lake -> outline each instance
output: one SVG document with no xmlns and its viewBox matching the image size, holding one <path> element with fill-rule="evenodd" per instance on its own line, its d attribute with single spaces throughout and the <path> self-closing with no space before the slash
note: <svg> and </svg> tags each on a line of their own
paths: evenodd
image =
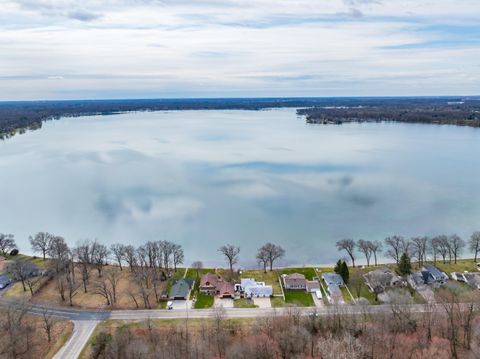
<svg viewBox="0 0 480 359">
<path fill-rule="evenodd" d="M 336 251 L 335 242 L 343 238 L 382 240 L 386 236 L 396 234 L 407 236 L 457 233 L 466 239 L 475 230 L 480 230 L 480 130 L 464 127 L 386 123 L 347 124 L 339 126 L 308 125 L 291 108 L 265 111 L 186 111 L 129 113 L 119 115 L 70 118 L 46 122 L 41 129 L 0 142 L 0 233 L 14 233 L 22 251 L 29 252 L 28 236 L 42 230 L 64 236 L 71 246 L 85 238 L 96 238 L 105 243 L 141 244 L 149 240 L 167 239 L 184 245 L 187 264 L 198 259 L 209 265 L 221 265 L 225 262 L 217 250 L 222 244 L 231 243 L 241 246 L 241 265 L 254 266 L 256 249 L 268 241 L 281 244 L 287 253 L 282 265 L 332 263 L 345 254 Z"/>
</svg>

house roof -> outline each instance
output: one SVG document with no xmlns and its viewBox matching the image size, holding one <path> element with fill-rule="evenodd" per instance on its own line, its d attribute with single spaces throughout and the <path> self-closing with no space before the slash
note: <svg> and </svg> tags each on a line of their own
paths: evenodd
<svg viewBox="0 0 480 359">
<path fill-rule="evenodd" d="M 335 273 L 323 273 L 322 276 L 323 280 L 324 279 L 328 286 L 332 284 L 334 284 L 338 286 L 343 286 L 344 284 L 344 282 L 342 278 L 339 274 Z"/>
<path fill-rule="evenodd" d="M 186 297 L 188 294 L 192 286 L 193 281 L 187 280 L 189 279 L 182 279 L 184 278 L 180 279 L 175 282 L 170 290 L 170 292 L 169 296 L 173 298 L 178 297 Z"/>
<path fill-rule="evenodd" d="M 300 280 L 305 279 L 305 276 L 303 274 L 297 273 L 292 273 L 294 274 L 285 275 L 285 279 L 294 280 Z"/>
<path fill-rule="evenodd" d="M 310 289 L 319 289 L 320 287 L 320 283 L 316 280 L 308 281 L 307 279 L 306 284 L 307 288 Z"/>
<path fill-rule="evenodd" d="M 226 294 L 226 293 L 230 294 L 234 294 L 235 291 L 233 283 L 228 282 L 224 281 L 222 281 L 218 283 L 217 289 L 220 295 Z"/>
<path fill-rule="evenodd" d="M 216 287 L 220 279 L 218 276 L 212 273 L 207 273 L 201 277 L 200 286 L 201 287 Z"/>
<path fill-rule="evenodd" d="M 424 266 L 425 270 L 436 280 L 439 280 L 444 278 L 445 277 L 443 273 L 437 268 L 434 266 L 429 264 Z"/>
</svg>

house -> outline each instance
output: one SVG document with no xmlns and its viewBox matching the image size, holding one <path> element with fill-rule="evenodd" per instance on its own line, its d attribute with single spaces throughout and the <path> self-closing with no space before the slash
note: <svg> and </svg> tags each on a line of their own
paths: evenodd
<svg viewBox="0 0 480 359">
<path fill-rule="evenodd" d="M 444 273 L 439 270 L 439 269 L 432 265 L 425 265 L 422 271 L 427 273 L 427 281 L 432 282 L 432 281 L 438 283 L 442 284 L 446 282 L 447 279 L 448 281 L 448 276 Z"/>
<path fill-rule="evenodd" d="M 405 285 L 405 283 L 401 276 L 398 276 L 387 267 L 384 267 L 365 274 L 364 277 L 366 283 L 370 290 L 370 291 L 379 293 L 384 292 L 387 288 L 392 287 L 401 287 Z"/>
<path fill-rule="evenodd" d="M 306 283 L 306 288 L 307 292 L 315 293 L 316 291 L 320 290 L 320 284 L 318 280 L 310 280 L 312 281 L 307 280 Z"/>
<path fill-rule="evenodd" d="M 244 294 L 246 298 L 261 297 L 269 297 L 273 295 L 273 287 L 270 285 L 266 285 L 265 282 L 256 282 L 254 278 L 242 278 L 239 286 L 237 286 L 237 290 Z"/>
<path fill-rule="evenodd" d="M 285 290 L 286 289 L 298 289 L 305 290 L 306 288 L 306 281 L 304 274 L 294 273 L 293 274 L 287 275 L 286 274 L 282 275 Z"/>
<path fill-rule="evenodd" d="M 217 286 L 221 278 L 215 274 L 209 273 L 207 273 L 201 277 L 199 289 L 201 294 L 210 295 L 215 295 Z"/>
<path fill-rule="evenodd" d="M 169 294 L 169 298 L 172 300 L 187 300 L 191 289 L 192 289 L 194 281 L 190 278 L 183 278 L 175 281 L 175 282 L 171 288 Z"/>
<path fill-rule="evenodd" d="M 451 273 L 452 280 L 453 279 L 457 281 L 462 282 L 463 282 L 476 289 L 480 289 L 480 273 L 478 272 L 469 272 L 467 271 L 463 273 L 455 272 Z"/>
<path fill-rule="evenodd" d="M 435 287 L 445 284 L 448 279 L 448 276 L 433 265 L 425 265 L 421 270 L 416 272 L 412 273 L 409 279 L 409 283 L 415 288 L 422 285 L 429 285 Z"/>
<path fill-rule="evenodd" d="M 223 278 L 215 274 L 207 273 L 201 277 L 199 289 L 201 294 L 210 295 L 217 295 L 222 298 L 233 298 L 235 294 L 235 289 L 234 284 L 223 280 Z"/>
<path fill-rule="evenodd" d="M 4 275 L 0 275 L 0 289 L 3 289 L 9 285 L 12 281 L 9 277 Z"/>
<path fill-rule="evenodd" d="M 327 286 L 327 292 L 329 297 L 329 301 L 333 303 L 343 303 L 344 301 L 342 293 L 340 287 L 345 285 L 344 281 L 340 275 L 336 273 L 322 273 L 322 277 L 325 282 Z"/>
<path fill-rule="evenodd" d="M 326 282 L 327 286 L 333 284 L 339 287 L 345 285 L 343 280 L 341 276 L 339 274 L 335 273 L 331 273 L 325 272 L 327 273 L 323 273 L 322 276 L 323 280 Z"/>
<path fill-rule="evenodd" d="M 235 290 L 234 285 L 233 283 L 221 280 L 217 285 L 217 289 L 216 294 L 221 298 L 234 298 L 235 294 Z"/>
</svg>

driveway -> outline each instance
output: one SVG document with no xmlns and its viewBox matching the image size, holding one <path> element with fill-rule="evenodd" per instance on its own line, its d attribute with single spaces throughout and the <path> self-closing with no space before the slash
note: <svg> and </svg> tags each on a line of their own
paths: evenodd
<svg viewBox="0 0 480 359">
<path fill-rule="evenodd" d="M 314 294 L 316 293 L 311 293 L 312 297 L 316 307 L 319 308 L 324 307 L 324 304 L 323 299 L 318 299 L 316 295 Z"/>
<path fill-rule="evenodd" d="M 174 300 L 172 306 L 172 310 L 186 310 L 187 306 L 189 310 L 191 307 L 192 309 L 192 301 L 188 300 Z"/>
<path fill-rule="evenodd" d="M 269 297 L 265 297 L 267 298 L 253 298 L 253 302 L 255 306 L 256 305 L 260 308 L 271 308 L 271 301 Z"/>
<path fill-rule="evenodd" d="M 221 306 L 224 308 L 234 308 L 234 301 L 233 299 L 223 298 L 219 298 L 215 297 L 214 302 L 214 306 L 217 307 Z"/>
</svg>

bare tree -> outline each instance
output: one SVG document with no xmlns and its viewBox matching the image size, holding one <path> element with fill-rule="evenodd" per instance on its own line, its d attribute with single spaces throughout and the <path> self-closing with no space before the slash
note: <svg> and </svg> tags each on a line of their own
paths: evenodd
<svg viewBox="0 0 480 359">
<path fill-rule="evenodd" d="M 14 239 L 14 235 L 12 234 L 4 234 L 0 233 L 0 251 L 4 257 L 8 253 L 12 250 L 17 248 L 17 246 Z"/>
<path fill-rule="evenodd" d="M 474 260 L 476 263 L 478 254 L 480 251 L 480 231 L 475 231 L 471 236 L 469 242 L 469 247 L 470 251 L 474 253 Z"/>
<path fill-rule="evenodd" d="M 112 294 L 111 289 L 110 289 L 106 279 L 99 278 L 93 282 L 92 287 L 92 293 L 95 294 L 100 295 L 105 298 L 106 302 L 106 305 L 109 306 L 112 304 Z"/>
<path fill-rule="evenodd" d="M 370 264 L 370 260 L 373 253 L 372 246 L 373 248 L 373 244 L 371 241 L 367 241 L 362 239 L 360 239 L 357 244 L 358 250 L 364 254 L 367 262 L 367 266 L 368 268 Z"/>
<path fill-rule="evenodd" d="M 90 267 L 92 264 L 93 259 L 92 258 L 92 250 L 90 241 L 85 241 L 77 245 L 78 246 L 72 250 L 80 267 L 84 291 L 86 294 L 88 290 L 87 285 L 89 281 L 90 275 Z"/>
<path fill-rule="evenodd" d="M 122 244 L 116 243 L 118 244 L 112 244 L 110 247 L 110 251 L 114 257 L 119 266 L 121 271 L 123 270 L 122 265 L 123 260 L 125 256 L 125 246 Z"/>
<path fill-rule="evenodd" d="M 373 241 L 370 246 L 374 257 L 375 266 L 377 266 L 377 254 L 382 251 L 382 244 L 378 241 Z"/>
<path fill-rule="evenodd" d="M 336 242 L 336 246 L 338 250 L 338 251 L 345 250 L 350 257 L 352 262 L 352 267 L 355 267 L 355 259 L 354 252 L 356 245 L 355 241 L 352 239 L 343 239 L 341 240 Z"/>
<path fill-rule="evenodd" d="M 177 267 L 179 264 L 183 264 L 184 260 L 184 252 L 182 246 L 177 244 L 174 244 L 173 247 L 173 251 L 172 256 L 173 254 L 173 260 L 174 270 L 176 273 Z"/>
<path fill-rule="evenodd" d="M 429 253 L 432 255 L 434 265 L 436 265 L 437 257 L 439 253 L 440 242 L 438 237 L 433 237 L 428 241 L 430 242 L 428 248 Z"/>
<path fill-rule="evenodd" d="M 196 270 L 197 279 L 199 278 L 200 270 L 203 269 L 203 262 L 200 261 L 196 261 L 192 263 L 192 268 Z"/>
<path fill-rule="evenodd" d="M 387 237 L 384 241 L 388 249 L 386 254 L 394 260 L 398 265 L 401 255 L 408 252 L 408 245 L 403 236 L 392 236 L 391 237 Z"/>
<path fill-rule="evenodd" d="M 38 252 L 42 253 L 43 259 L 45 262 L 47 252 L 48 252 L 50 246 L 51 240 L 54 236 L 50 234 L 47 232 L 39 232 L 34 237 L 30 236 L 29 239 L 31 246 L 33 252 Z"/>
<path fill-rule="evenodd" d="M 57 320 L 53 315 L 52 311 L 48 308 L 44 308 L 43 310 L 42 308 L 42 326 L 46 333 L 48 342 L 50 343 L 52 338 L 51 337 L 52 331 L 54 327 L 57 322 Z"/>
<path fill-rule="evenodd" d="M 2 314 L 0 317 L 0 328 L 2 329 L 4 342 L 2 354 L 6 354 L 7 358 L 16 358 L 25 357 L 23 356 L 31 350 L 31 339 L 34 329 L 25 318 L 25 317 L 28 312 L 28 308 L 23 302 L 18 306 L 7 306 L 2 309 Z"/>
<path fill-rule="evenodd" d="M 262 266 L 265 273 L 267 273 L 268 259 L 268 254 L 264 249 L 263 251 L 263 247 L 258 250 L 256 257 L 258 264 Z"/>
<path fill-rule="evenodd" d="M 37 274 L 38 268 L 31 262 L 25 259 L 18 259 L 8 264 L 7 268 L 7 272 L 16 280 L 20 281 L 22 283 L 23 289 L 26 293 L 27 289 L 26 285 L 29 278 Z M 31 288 L 32 296 L 33 294 L 33 289 Z M 33 279 L 32 282 L 33 284 Z"/>
<path fill-rule="evenodd" d="M 110 287 L 111 293 L 111 301 L 114 305 L 117 301 L 117 290 L 118 284 L 120 280 L 120 277 L 117 271 L 113 269 L 111 269 L 106 272 L 106 279 Z"/>
<path fill-rule="evenodd" d="M 68 266 L 70 262 L 70 250 L 63 237 L 57 236 L 52 237 L 50 245 L 47 253 L 52 260 L 55 269 L 57 274 L 64 270 L 66 266 Z"/>
<path fill-rule="evenodd" d="M 413 257 L 416 258 L 419 265 L 422 265 L 423 263 L 426 259 L 426 255 L 429 241 L 428 237 L 422 236 L 424 237 L 413 237 L 411 240 L 411 252 Z"/>
<path fill-rule="evenodd" d="M 103 267 L 108 264 L 107 263 L 109 252 L 106 246 L 102 244 L 101 244 L 96 240 L 94 240 L 91 245 L 91 253 L 92 261 L 98 273 L 98 277 L 102 277 L 102 273 Z"/>
<path fill-rule="evenodd" d="M 138 265 L 135 247 L 131 245 L 127 245 L 124 249 L 125 259 L 126 262 L 130 268 L 131 272 L 135 272 L 135 267 Z"/>
<path fill-rule="evenodd" d="M 229 265 L 231 273 L 232 272 L 233 274 L 233 265 L 237 263 L 239 258 L 240 248 L 236 246 L 229 244 L 228 244 L 219 248 L 219 250 L 225 257 Z"/>
<path fill-rule="evenodd" d="M 259 260 L 259 254 L 261 258 L 262 257 L 265 257 L 266 261 L 270 267 L 270 271 L 274 270 L 273 269 L 273 265 L 276 260 L 284 257 L 285 255 L 285 251 L 281 246 L 270 243 L 267 243 L 261 247 L 258 251 L 257 256 L 257 260 Z"/>
<path fill-rule="evenodd" d="M 453 255 L 454 259 L 454 263 L 457 264 L 457 259 L 461 254 L 465 246 L 465 242 L 462 238 L 455 234 L 449 237 L 449 241 L 451 253 Z"/>
<path fill-rule="evenodd" d="M 446 262 L 446 258 L 448 254 L 449 256 L 450 250 L 450 244 L 447 236 L 445 235 L 439 235 L 434 238 L 435 242 L 437 245 L 437 250 L 440 255 L 441 255 L 444 265 Z"/>
</svg>

